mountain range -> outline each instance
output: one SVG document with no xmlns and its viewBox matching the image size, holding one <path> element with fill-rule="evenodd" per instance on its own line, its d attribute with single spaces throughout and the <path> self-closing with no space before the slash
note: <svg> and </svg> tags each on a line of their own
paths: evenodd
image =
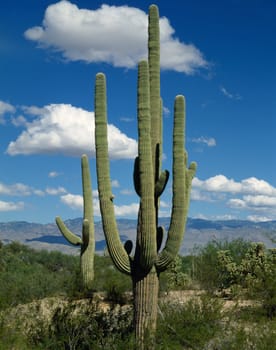
<svg viewBox="0 0 276 350">
<path fill-rule="evenodd" d="M 185 255 L 189 254 L 196 247 L 203 246 L 212 240 L 220 241 L 223 240 L 231 241 L 240 238 L 254 242 L 263 242 L 267 248 L 276 248 L 276 221 L 260 222 L 237 220 L 217 221 L 189 218 L 187 221 L 185 236 L 180 250 L 180 254 Z M 16 241 L 36 249 L 57 250 L 69 254 L 79 254 L 79 249 L 68 243 L 60 233 L 55 223 L 41 224 L 22 221 L 6 222 L 0 223 L 0 240 L 5 244 Z M 126 219 L 118 219 L 117 223 L 121 238 L 123 242 L 130 239 L 135 243 L 136 233 L 136 220 Z M 103 254 L 106 245 L 101 223 L 99 220 L 95 225 L 96 254 Z M 81 235 L 82 225 L 82 218 L 66 219 L 65 223 L 70 230 L 75 233 Z M 158 224 L 168 229 L 171 218 L 161 218 Z"/>
</svg>

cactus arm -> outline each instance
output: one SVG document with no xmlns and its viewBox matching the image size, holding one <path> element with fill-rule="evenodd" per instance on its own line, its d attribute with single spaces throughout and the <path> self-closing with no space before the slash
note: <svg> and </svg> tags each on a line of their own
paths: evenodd
<svg viewBox="0 0 276 350">
<path fill-rule="evenodd" d="M 160 249 L 162 245 L 163 239 L 165 235 L 165 228 L 163 226 L 159 226 L 157 229 L 157 238 L 156 236 L 157 242 L 157 251 L 159 252 Z"/>
<path fill-rule="evenodd" d="M 136 157 L 134 163 L 133 180 L 135 190 L 137 195 L 140 196 L 141 196 L 140 180 L 139 171 L 139 157 Z"/>
<path fill-rule="evenodd" d="M 161 115 L 160 108 L 161 110 L 160 87 L 160 45 L 159 22 L 159 13 L 157 5 L 151 5 L 149 9 L 148 41 L 148 53 L 150 88 L 150 104 L 151 126 L 152 161 L 154 168 L 154 178 L 156 182 L 159 176 L 160 164 L 160 159 L 159 155 L 161 146 Z"/>
<path fill-rule="evenodd" d="M 62 219 L 58 216 L 56 218 L 56 223 L 60 231 L 65 238 L 68 242 L 74 245 L 81 245 L 83 242 L 81 238 L 73 233 L 67 228 Z"/>
<path fill-rule="evenodd" d="M 82 234 L 83 240 L 82 249 L 84 249 L 88 246 L 90 239 L 89 240 L 90 227 L 90 223 L 88 219 L 84 219 L 82 225 Z"/>
<path fill-rule="evenodd" d="M 185 120 L 185 97 L 180 95 L 175 98 L 174 115 L 173 147 L 173 195 L 172 212 L 169 230 L 166 244 L 164 249 L 158 258 L 157 267 L 159 271 L 165 270 L 172 262 L 179 250 L 183 237 L 187 216 L 192 178 L 196 169 L 195 163 L 194 162 L 188 170 L 186 167 L 187 157 L 184 149 L 185 141 L 184 143 Z"/>
<path fill-rule="evenodd" d="M 83 209 L 83 215 L 84 219 L 86 219 L 90 221 L 93 220 L 93 208 L 92 191 L 91 180 L 89 168 L 89 164 L 87 155 L 83 154 L 81 158 L 82 178 L 83 199 L 84 208 Z"/>
<path fill-rule="evenodd" d="M 169 179 L 169 170 L 165 170 L 160 173 L 160 175 L 155 184 L 155 197 L 158 198 L 160 197 L 165 189 L 166 186 Z M 139 169 L 139 157 L 135 157 L 133 176 L 134 187 L 136 192 L 138 196 L 141 196 L 140 182 Z"/>
<path fill-rule="evenodd" d="M 103 229 L 110 255 L 116 267 L 123 273 L 130 274 L 130 259 L 120 239 L 115 218 L 114 206 L 112 201 L 113 197 L 111 189 L 110 172 L 109 166 L 108 147 L 107 123 L 106 100 L 106 85 L 104 73 L 98 73 L 96 76 L 95 91 L 95 134 L 96 156 L 96 162 L 99 198 Z"/>
<path fill-rule="evenodd" d="M 155 195 L 156 197 L 160 197 L 162 194 L 166 186 L 169 179 L 169 171 L 167 170 L 163 170 L 165 171 L 162 171 L 159 177 L 159 178 L 155 184 Z"/>
<path fill-rule="evenodd" d="M 133 247 L 133 242 L 131 240 L 127 240 L 124 244 L 124 247 L 128 255 L 130 255 Z"/>
<path fill-rule="evenodd" d="M 92 190 L 89 163 L 87 155 L 82 155 L 81 161 L 82 175 L 83 200 L 83 218 L 82 235 L 83 243 L 82 250 L 88 249 L 90 252 L 90 259 L 94 259 L 95 243 L 95 234 L 94 230 L 93 211 L 93 207 Z"/>
<path fill-rule="evenodd" d="M 136 251 L 140 253 L 138 258 L 142 268 L 146 270 L 150 269 L 155 261 L 157 252 L 156 233 L 155 207 L 154 200 L 154 180 L 152 159 L 150 130 L 151 128 L 150 111 L 149 76 L 148 65 L 147 61 L 141 61 L 138 66 L 138 137 L 139 141 L 138 146 L 139 168 L 140 188 L 141 193 L 140 200 L 139 227 L 137 235 Z"/>
</svg>

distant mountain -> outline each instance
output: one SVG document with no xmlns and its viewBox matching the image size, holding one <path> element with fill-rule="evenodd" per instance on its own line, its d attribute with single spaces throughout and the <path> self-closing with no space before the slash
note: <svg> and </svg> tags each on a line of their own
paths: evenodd
<svg viewBox="0 0 276 350">
<path fill-rule="evenodd" d="M 263 242 L 268 248 L 276 247 L 276 221 L 262 222 L 257 223 L 249 221 L 236 220 L 222 221 L 214 221 L 199 219 L 193 219 L 189 218 L 187 222 L 186 231 L 180 252 L 184 255 L 189 254 L 195 246 L 203 246 L 212 240 L 220 241 L 225 240 L 230 241 L 234 239 L 242 238 L 245 240 L 256 242 Z M 4 244 L 15 241 L 25 244 L 36 249 L 58 250 L 70 254 L 79 254 L 79 249 L 69 244 L 60 233 L 55 223 L 43 224 L 20 221 L 21 222 L 12 222 L 0 223 L 0 239 Z M 134 241 L 136 236 L 136 220 L 120 219 L 117 222 L 121 238 L 123 242 L 129 239 Z M 106 246 L 104 235 L 102 229 L 101 222 L 95 222 L 95 229 L 96 250 L 99 254 L 103 252 Z M 65 222 L 69 229 L 75 233 L 81 235 L 82 225 L 82 218 L 70 219 Z M 171 218 L 161 218 L 158 223 L 168 229 Z"/>
</svg>

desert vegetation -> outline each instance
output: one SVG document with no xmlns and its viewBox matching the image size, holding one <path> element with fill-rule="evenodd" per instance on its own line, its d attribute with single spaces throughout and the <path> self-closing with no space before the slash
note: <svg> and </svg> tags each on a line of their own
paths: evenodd
<svg viewBox="0 0 276 350">
<path fill-rule="evenodd" d="M 0 254 L 1 265 L 0 272 L 0 349 L 130 349 L 135 347 L 133 321 L 132 288 L 131 278 L 117 271 L 109 256 L 95 256 L 95 271 L 94 288 L 91 293 L 80 287 L 80 258 L 56 252 L 36 251 L 15 242 L 7 245 L 1 245 Z M 203 248 L 195 248 L 190 256 L 178 256 L 160 279 L 160 286 L 156 335 L 156 349 L 271 349 L 276 340 L 276 285 L 275 280 L 276 266 L 275 251 L 266 249 L 263 245 L 250 243 L 239 239 L 231 242 L 211 242 Z"/>
</svg>

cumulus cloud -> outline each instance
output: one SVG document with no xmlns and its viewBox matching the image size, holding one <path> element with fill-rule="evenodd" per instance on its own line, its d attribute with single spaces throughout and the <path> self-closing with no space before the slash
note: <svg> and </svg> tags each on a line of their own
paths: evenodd
<svg viewBox="0 0 276 350">
<path fill-rule="evenodd" d="M 255 196 L 249 195 L 247 196 L 243 196 L 243 198 L 242 199 L 238 199 L 234 198 L 229 200 L 229 205 L 233 207 L 244 208 L 255 207 L 260 208 L 265 207 L 263 208 L 271 207 L 276 208 L 276 197 L 271 197 L 263 195 L 257 195 Z"/>
<path fill-rule="evenodd" d="M 130 203 L 132 204 L 124 205 L 118 205 L 114 204 L 114 208 L 116 216 L 121 217 L 130 217 L 137 216 L 139 207 L 139 203 Z M 72 194 L 68 194 L 61 196 L 61 202 L 68 206 L 72 209 L 79 210 L 79 211 L 83 210 L 83 197 L 80 195 L 76 195 Z M 99 199 L 93 196 L 93 203 L 94 215 L 96 216 L 100 216 Z"/>
<path fill-rule="evenodd" d="M 45 191 L 47 194 L 52 195 L 58 195 L 64 193 L 66 193 L 67 192 L 65 188 L 62 187 L 54 188 L 47 187 Z"/>
<path fill-rule="evenodd" d="M 62 203 L 63 203 L 73 209 L 82 210 L 83 208 L 83 196 L 79 195 L 75 195 L 71 194 L 67 193 L 69 194 L 64 195 L 60 197 Z"/>
<path fill-rule="evenodd" d="M 37 42 L 40 48 L 51 48 L 56 51 L 61 53 L 66 60 L 73 61 L 81 60 L 89 63 L 94 62 L 105 62 L 118 67 L 124 67 L 131 68 L 137 65 L 138 61 L 146 57 L 147 53 L 147 14 L 141 10 L 137 8 L 125 6 L 115 6 L 103 5 L 99 8 L 95 10 L 81 9 L 68 1 L 61 1 L 47 7 L 45 13 L 42 25 L 33 27 L 25 31 L 25 37 L 30 40 Z M 174 36 L 174 31 L 167 18 L 163 17 L 160 20 L 161 62 L 161 68 L 192 74 L 197 70 L 201 68 L 206 68 L 208 64 L 199 49 L 193 45 L 184 43 Z"/>
<path fill-rule="evenodd" d="M 0 212 L 15 211 L 16 211 L 24 209 L 24 203 L 22 202 L 12 202 L 0 201 Z"/>
<path fill-rule="evenodd" d="M 255 222 L 261 222 L 270 221 L 271 219 L 271 218 L 264 216 L 254 215 L 250 215 L 246 218 L 249 220 Z"/>
<path fill-rule="evenodd" d="M 215 192 L 226 192 L 235 193 L 252 194 L 256 195 L 259 194 L 263 194 L 272 196 L 276 196 L 276 188 L 271 185 L 267 182 L 253 177 L 241 180 L 240 182 L 236 182 L 234 179 L 230 179 L 225 176 L 220 174 L 209 178 L 203 181 L 197 178 L 193 179 L 193 187 L 199 189 L 206 191 Z"/>
<path fill-rule="evenodd" d="M 84 153 L 95 156 L 94 131 L 94 113 L 73 106 L 69 104 L 51 104 L 37 110 L 39 113 L 32 121 L 26 124 L 26 128 L 18 137 L 15 141 L 10 142 L 6 152 L 12 156 L 20 154 L 28 155 L 33 154 L 62 154 L 72 156 L 80 156 Z M 117 159 L 121 158 L 132 158 L 136 156 L 137 152 L 137 142 L 123 134 L 118 128 L 109 123 L 108 128 L 109 153 L 111 158 Z M 36 110 L 33 107 L 33 112 Z"/>
<path fill-rule="evenodd" d="M 229 208 L 237 211 L 249 213 L 247 217 L 251 220 L 257 221 L 257 219 L 262 221 L 266 218 L 272 220 L 276 220 L 276 188 L 264 180 L 253 177 L 241 180 L 239 183 L 233 179 L 230 179 L 223 175 L 217 175 L 202 181 L 196 177 L 193 181 L 193 187 L 191 196 L 192 200 L 203 201 L 217 203 L 224 201 Z"/>
<path fill-rule="evenodd" d="M 115 213 L 117 216 L 124 217 L 131 217 L 135 216 L 135 218 L 138 214 L 139 204 L 137 203 L 130 203 L 132 204 L 124 205 L 120 205 L 122 206 L 116 205 L 114 207 Z"/>
<path fill-rule="evenodd" d="M 8 103 L 0 100 L 0 115 L 2 115 L 6 113 L 14 113 L 16 109 L 15 108 L 15 107 Z"/>
<path fill-rule="evenodd" d="M 31 195 L 34 191 L 34 189 L 27 185 L 21 183 L 17 183 L 10 185 L 0 183 L 0 193 L 1 195 L 18 196 L 27 196 Z"/>
<path fill-rule="evenodd" d="M 193 187 L 199 189 L 211 192 L 239 192 L 241 189 L 241 184 L 236 182 L 232 179 L 228 179 L 226 176 L 222 175 L 217 175 L 215 176 L 203 181 L 197 178 L 196 177 L 193 181 Z"/>
<path fill-rule="evenodd" d="M 211 137 L 206 137 L 202 136 L 198 138 L 193 138 L 192 141 L 193 143 L 204 144 L 208 146 L 208 147 L 212 147 L 216 146 L 216 141 L 215 139 Z"/>
<path fill-rule="evenodd" d="M 16 111 L 15 107 L 8 103 L 0 100 L 0 124 L 4 124 L 5 122 L 4 115 L 8 113 L 14 113 Z"/>
<path fill-rule="evenodd" d="M 0 195 L 11 196 L 29 196 L 33 195 L 40 196 L 44 196 L 45 194 L 50 195 L 57 195 L 68 192 L 61 186 L 56 188 L 48 187 L 44 190 L 36 189 L 28 185 L 23 184 L 21 183 L 17 183 L 8 185 L 3 183 L 0 183 Z"/>
<path fill-rule="evenodd" d="M 12 124 L 17 127 L 26 126 L 27 124 L 27 119 L 22 115 L 21 115 L 17 117 L 12 117 L 11 120 Z"/>
</svg>

